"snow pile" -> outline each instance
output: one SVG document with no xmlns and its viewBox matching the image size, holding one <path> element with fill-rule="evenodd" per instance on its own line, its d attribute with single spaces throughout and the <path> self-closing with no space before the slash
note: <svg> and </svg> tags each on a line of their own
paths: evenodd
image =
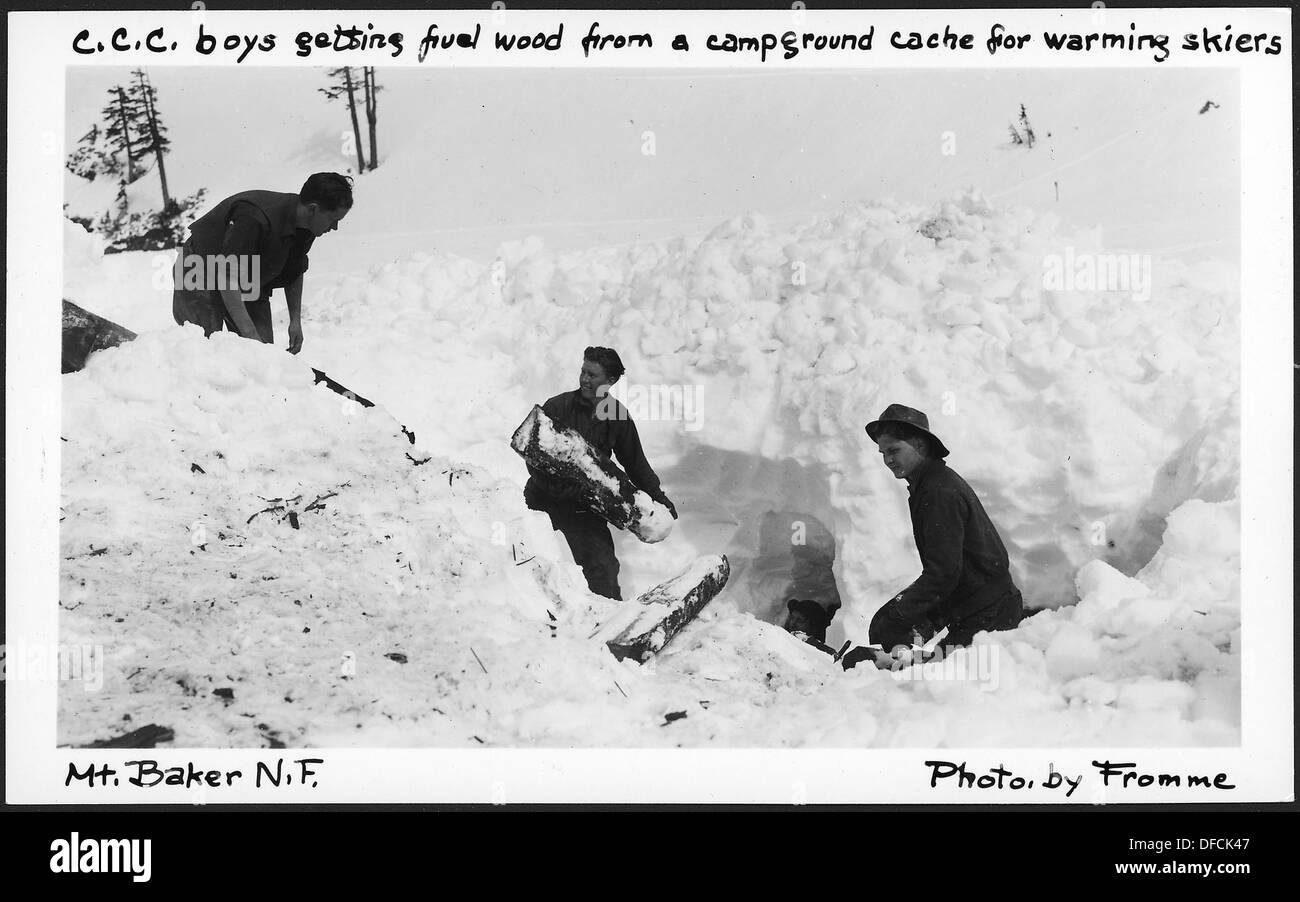
<svg viewBox="0 0 1300 902">
<path fill-rule="evenodd" d="M 705 237 L 555 256 L 535 239 L 503 246 L 493 266 L 419 253 L 323 288 L 311 306 L 312 354 L 331 365 L 352 367 L 398 415 L 443 452 L 470 458 L 521 483 L 524 469 L 511 459 L 504 441 L 530 404 L 568 387 L 587 343 L 617 347 L 630 369 L 615 395 L 662 387 L 695 390 L 704 402 L 697 429 L 685 428 L 680 407 L 637 421 L 652 460 L 681 513 L 676 539 L 654 557 L 624 544 L 625 565 L 643 584 L 702 553 L 726 553 L 736 566 L 735 588 L 758 615 L 773 618 L 784 599 L 757 592 L 759 523 L 770 511 L 800 511 L 835 535 L 835 577 L 846 604 L 840 626 L 860 638 L 874 608 L 917 574 L 904 490 L 880 467 L 862 426 L 895 400 L 924 410 L 953 453 L 949 461 L 978 491 L 1002 533 L 1031 608 L 1072 602 L 1074 572 L 1091 559 L 1106 559 L 1133 573 L 1151 558 L 1168 512 L 1189 498 L 1221 499 L 1235 481 L 1233 442 L 1224 432 L 1235 420 L 1238 346 L 1236 273 L 1224 266 L 1157 259 L 1135 267 L 1127 290 L 1098 290 L 1070 269 L 1065 289 L 1044 288 L 1049 261 L 1092 261 L 1107 253 L 1096 235 L 1060 235 L 1053 217 L 991 206 L 973 191 L 932 209 L 882 203 L 776 230 L 756 215 L 730 220 Z M 396 335 L 420 352 L 391 354 Z"/>
<path fill-rule="evenodd" d="M 66 218 L 63 227 L 63 282 L 62 295 L 85 309 L 119 324 L 138 334 L 153 330 L 175 328 L 172 310 L 172 272 L 176 251 L 104 253 L 105 242 L 101 236 Z"/>
<path fill-rule="evenodd" d="M 194 327 L 154 333 L 92 357 L 84 371 L 64 378 L 61 641 L 104 647 L 107 663 L 103 692 L 65 691 L 61 699 L 60 742 L 83 743 L 153 722 L 175 727 L 177 745 L 344 744 L 405 724 L 407 743 L 461 744 L 490 731 L 482 698 L 453 688 L 479 667 L 474 653 L 497 665 L 525 635 L 547 636 L 548 609 L 562 626 L 575 614 L 569 596 L 587 597 L 575 566 L 553 567 L 556 551 L 548 529 L 535 556 L 511 486 L 413 447 L 392 418 L 314 385 L 309 367 L 278 350 L 220 333 L 208 340 Z"/>
<path fill-rule="evenodd" d="M 1234 122 L 1193 112 L 1222 82 L 1201 73 L 1121 106 L 1097 82 L 937 78 L 949 102 L 927 107 L 933 130 L 898 112 L 898 97 L 921 96 L 912 77 L 865 94 L 850 80 L 775 78 L 760 91 L 735 93 L 733 80 L 619 81 L 613 104 L 586 75 L 536 79 L 495 96 L 477 72 L 449 94 L 448 118 L 427 116 L 428 82 L 391 73 L 392 153 L 358 184 L 358 204 L 341 230 L 315 244 L 304 296 L 305 348 L 300 356 L 171 323 L 171 253 L 102 254 L 102 242 L 71 223 L 64 228 L 64 297 L 141 334 L 63 379 L 61 642 L 104 646 L 108 662 L 102 691 L 60 686 L 59 742 L 79 744 L 156 722 L 176 729 L 175 745 L 950 746 L 1206 745 L 1240 741 L 1238 273 L 1217 263 L 1116 258 L 1098 230 L 1065 234 L 1051 216 L 992 205 L 976 192 L 925 207 L 877 201 L 797 220 L 794 211 L 892 192 L 926 200 L 963 182 L 1100 223 L 1123 244 L 1236 251 L 1233 167 L 1240 136 Z M 589 593 L 562 540 L 520 497 L 526 473 L 508 438 L 532 405 L 575 385 L 585 345 L 615 346 L 629 370 L 614 392 L 631 410 L 651 460 L 681 516 L 669 538 L 652 546 L 618 535 L 625 598 L 665 581 L 701 555 L 728 555 L 729 585 L 645 666 L 616 661 L 595 635 L 628 611 Z M 1001 531 L 1034 618 L 931 666 L 847 672 L 776 626 L 789 596 L 843 602 L 827 640 L 864 639 L 871 613 L 919 572 L 903 486 L 886 473 L 862 427 L 893 401 L 923 409 Z M 715 187 L 707 194 L 645 176 L 605 143 L 635 97 L 643 119 L 707 125 L 719 103 L 769 107 L 774 92 L 818 100 L 829 115 L 849 96 L 874 104 L 879 159 L 863 172 L 854 150 L 789 181 L 769 152 L 738 180 L 707 144 L 687 170 Z M 233 166 L 200 101 L 175 108 L 175 182 L 208 187 L 214 200 L 253 186 L 293 189 L 308 171 L 341 169 L 334 112 L 318 102 L 316 73 L 247 72 L 237 87 L 223 74 L 184 73 L 168 97 L 257 96 L 272 84 L 305 100 L 291 116 L 268 105 L 254 127 L 294 151 Z M 536 118 L 540 143 L 523 173 L 514 147 L 429 165 L 441 135 L 490 131 L 489 113 L 513 129 Z M 633 235 L 701 226 L 708 211 L 757 203 L 775 216 L 743 215 L 691 236 L 560 254 L 535 236 L 486 251 L 519 222 L 536 221 L 552 246 L 610 245 Z M 1025 100 L 1039 121 L 1075 122 L 1034 155 L 1008 151 L 989 98 Z M 575 156 L 569 131 L 545 147 L 552 97 L 577 97 L 593 129 L 589 157 Z M 67 214 L 99 215 L 117 186 L 67 179 Z M 948 128 L 967 137 L 941 171 L 914 165 L 919 143 Z M 103 97 L 98 80 L 70 79 L 69 126 L 80 129 Z M 380 405 L 367 411 L 311 382 L 313 365 Z M 1133 264 L 1123 285 L 1097 285 L 1101 264 Z M 791 149 L 808 142 L 799 123 L 776 135 Z M 1063 192 L 1048 201 L 1047 184 L 1064 171 Z M 284 346 L 283 304 L 275 299 L 278 344 Z M 454 246 L 486 262 L 432 252 Z"/>
<path fill-rule="evenodd" d="M 1035 614 L 1013 632 L 978 634 L 974 646 L 951 653 L 943 662 L 880 672 L 866 664 L 839 674 L 825 654 L 795 642 L 775 625 L 723 616 L 724 604 L 706 607 L 700 627 L 687 631 L 656 660 L 659 681 L 692 679 L 708 694 L 707 714 L 690 709 L 690 718 L 673 726 L 688 744 L 723 741 L 737 744 L 888 747 L 1179 746 L 1232 745 L 1240 741 L 1240 646 L 1238 502 L 1188 502 L 1173 512 L 1159 554 L 1133 579 L 1097 560 L 1079 573 L 1080 604 Z M 740 716 L 746 703 L 765 707 L 773 732 L 763 740 L 713 719 Z"/>
<path fill-rule="evenodd" d="M 1086 565 L 1078 574 L 1079 604 L 1033 617 L 1016 632 L 1029 644 L 1042 651 L 1047 676 L 1061 684 L 1060 691 L 1070 704 L 1116 717 L 1147 716 L 1151 722 L 1143 726 L 1132 723 L 1113 741 L 1143 744 L 1167 730 L 1182 741 L 1210 744 L 1235 742 L 1241 699 L 1239 502 L 1235 499 L 1217 504 L 1193 499 L 1172 512 L 1159 553 L 1135 578 L 1128 578 L 1099 560 Z"/>
<path fill-rule="evenodd" d="M 99 266 L 103 257 L 104 240 L 98 233 L 88 230 L 81 224 L 65 218 L 63 224 L 64 272 L 87 272 Z"/>
<path fill-rule="evenodd" d="M 156 332 L 93 356 L 82 372 L 65 376 L 62 456 L 60 640 L 67 645 L 102 646 L 105 663 L 103 688 L 89 693 L 73 682 L 60 684 L 59 743 L 76 745 L 109 738 L 152 723 L 173 728 L 175 747 L 318 746 L 669 745 L 682 738 L 661 728 L 668 713 L 709 698 L 694 678 L 658 680 L 653 669 L 620 663 L 592 635 L 618 611 L 617 604 L 589 593 L 579 572 L 549 527 L 535 531 L 516 489 L 479 469 L 435 457 L 409 443 L 395 420 L 378 408 L 366 410 L 314 383 L 308 367 L 278 350 L 220 333 L 205 341 L 196 327 Z M 727 731 L 738 741 L 770 732 L 765 708 L 750 704 Z M 706 617 L 742 634 L 769 627 L 726 606 Z M 726 660 L 746 652 L 743 643 L 722 650 Z"/>
<path fill-rule="evenodd" d="M 104 646 L 105 681 L 97 693 L 61 684 L 59 742 L 79 745 L 152 723 L 173 727 L 177 746 L 511 745 L 596 746 L 1010 745 L 1110 743 L 1204 744 L 1236 741 L 1238 671 L 1235 502 L 1184 504 L 1174 511 L 1159 555 L 1133 580 L 1097 562 L 1080 575 L 1081 605 L 1039 614 L 1013 633 L 984 634 L 936 677 L 916 667 L 894 674 L 863 667 L 844 674 L 827 656 L 739 608 L 728 587 L 662 653 L 644 665 L 617 661 L 593 635 L 623 612 L 617 604 L 590 594 L 555 535 L 524 508 L 516 486 L 409 444 L 394 419 L 378 408 L 366 410 L 314 384 L 302 361 L 267 346 L 188 328 L 155 333 L 93 356 L 84 372 L 64 377 L 61 642 Z"/>
</svg>

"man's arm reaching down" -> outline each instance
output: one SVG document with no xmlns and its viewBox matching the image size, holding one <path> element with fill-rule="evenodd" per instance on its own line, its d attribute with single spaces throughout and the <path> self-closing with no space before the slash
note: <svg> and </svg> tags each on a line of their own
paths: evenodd
<svg viewBox="0 0 1300 902">
<path fill-rule="evenodd" d="M 242 292 L 237 289 L 221 289 L 220 294 L 227 313 L 242 337 L 257 340 L 262 340 L 248 313 Z"/>
<path fill-rule="evenodd" d="M 296 354 L 301 350 L 303 343 L 303 335 L 301 321 L 301 302 L 303 283 L 302 275 L 300 275 L 284 288 L 289 318 L 288 330 L 289 336 L 289 344 L 288 349 L 290 353 Z"/>
<path fill-rule="evenodd" d="M 239 282 L 240 277 L 253 271 L 250 263 L 260 252 L 260 244 L 264 227 L 247 205 L 237 205 L 223 237 L 222 254 L 229 265 L 220 270 L 221 281 L 217 287 L 227 313 L 241 336 L 251 339 L 261 340 L 245 306 L 245 301 L 257 299 L 255 295 L 246 296 Z M 255 291 L 258 286 L 248 286 L 250 292 Z"/>
</svg>

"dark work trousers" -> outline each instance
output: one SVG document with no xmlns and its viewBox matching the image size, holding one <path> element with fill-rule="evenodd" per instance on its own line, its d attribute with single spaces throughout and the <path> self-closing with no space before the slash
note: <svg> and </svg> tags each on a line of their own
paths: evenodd
<svg viewBox="0 0 1300 902">
<path fill-rule="evenodd" d="M 912 646 L 912 629 L 917 629 L 927 641 L 946 625 L 949 631 L 941 644 L 946 648 L 970 646 L 976 632 L 1014 629 L 1023 617 L 1023 599 L 1019 590 L 1013 590 L 987 607 L 946 623 L 938 616 L 928 623 L 917 626 L 909 623 L 899 616 L 894 602 L 887 603 L 874 616 L 869 626 L 869 642 L 888 651 L 899 645 Z"/>
<path fill-rule="evenodd" d="M 173 292 L 173 315 L 177 324 L 194 323 L 203 328 L 205 337 L 224 328 L 238 334 L 218 292 L 212 291 L 187 291 L 178 289 Z M 270 343 L 274 340 L 270 301 L 268 297 L 245 303 L 245 307 L 262 341 Z"/>
<path fill-rule="evenodd" d="M 622 600 L 618 581 L 619 565 L 615 552 L 615 545 L 608 525 L 605 520 L 590 512 L 581 510 L 547 510 L 553 528 L 561 532 L 568 544 L 575 562 L 582 570 L 591 592 L 613 599 Z"/>
</svg>

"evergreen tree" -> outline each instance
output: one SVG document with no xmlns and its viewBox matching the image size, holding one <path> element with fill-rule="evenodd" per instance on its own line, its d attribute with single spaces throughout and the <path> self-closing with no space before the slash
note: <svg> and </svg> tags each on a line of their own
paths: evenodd
<svg viewBox="0 0 1300 902">
<path fill-rule="evenodd" d="M 97 229 L 106 240 L 105 252 L 165 249 L 180 245 L 186 228 L 204 201 L 205 189 L 178 200 L 171 195 L 165 170 L 165 157 L 170 151 L 170 140 L 157 104 L 157 93 L 144 69 L 133 70 L 130 86 L 117 85 L 108 90 L 111 100 L 101 113 L 104 123 L 95 125 L 81 138 L 66 164 L 69 170 L 87 179 L 103 174 L 119 175 L 118 190 L 114 203 L 96 222 Z M 131 210 L 126 187 L 150 169 L 150 165 L 156 165 L 161 187 L 163 204 L 161 210 Z"/>
<path fill-rule="evenodd" d="M 126 89 L 119 85 L 107 90 L 112 99 L 101 113 L 105 122 L 104 139 L 110 153 L 125 159 L 125 184 L 133 183 L 138 177 L 136 162 L 140 155 L 137 149 L 137 130 L 138 114 L 135 104 Z"/>
<path fill-rule="evenodd" d="M 1028 118 L 1025 106 L 1021 103 L 1018 121 L 1020 128 L 1013 124 L 1008 124 L 1012 143 L 1024 146 L 1028 149 L 1032 149 L 1036 141 L 1036 137 Z"/>
<path fill-rule="evenodd" d="M 136 146 L 140 158 L 152 153 L 156 161 L 163 199 L 163 211 L 169 210 L 174 204 L 168 189 L 164 160 L 164 155 L 169 152 L 170 142 L 167 130 L 156 107 L 157 93 L 143 70 L 136 70 L 131 74 L 137 79 L 130 89 L 135 106 L 137 132 L 139 136 Z"/>
<path fill-rule="evenodd" d="M 1023 129 L 1026 145 L 1031 149 L 1035 142 L 1035 135 L 1027 117 L 1025 106 L 1021 103 L 1019 121 Z"/>
<path fill-rule="evenodd" d="M 96 122 L 87 133 L 80 138 L 75 148 L 66 161 L 66 169 L 91 182 L 99 175 L 120 176 L 122 172 L 122 162 L 107 148 L 104 130 Z"/>
</svg>

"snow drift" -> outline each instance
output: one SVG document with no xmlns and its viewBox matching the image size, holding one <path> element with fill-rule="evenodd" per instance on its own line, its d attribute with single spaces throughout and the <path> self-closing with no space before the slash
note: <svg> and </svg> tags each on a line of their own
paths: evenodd
<svg viewBox="0 0 1300 902">
<path fill-rule="evenodd" d="M 500 440 L 534 401 L 568 387 L 587 343 L 619 348 L 630 369 L 615 393 L 630 402 L 638 391 L 678 387 L 701 398 L 696 424 L 685 424 L 680 407 L 637 422 L 667 490 L 683 512 L 673 562 L 683 564 L 699 553 L 727 552 L 743 585 L 745 560 L 755 560 L 760 520 L 769 511 L 801 511 L 834 534 L 837 588 L 846 596 L 844 630 L 862 636 L 870 613 L 916 574 L 904 492 L 880 466 L 862 427 L 892 401 L 921 408 L 954 453 L 948 461 L 973 484 L 999 526 L 1030 607 L 1052 607 L 1074 600 L 1074 571 L 1098 557 L 1134 573 L 1152 557 L 1167 513 L 1188 498 L 1226 499 L 1235 491 L 1236 379 L 1239 337 L 1235 271 L 1225 266 L 1155 259 L 1146 300 L 1129 291 L 1044 289 L 1045 260 L 1106 254 L 1093 235 L 1060 235 L 1053 217 L 992 207 L 973 191 L 933 210 L 883 203 L 776 231 L 755 215 L 724 222 L 706 237 L 564 255 L 549 254 L 537 239 L 503 247 L 493 266 L 418 254 L 326 286 L 315 306 L 317 354 L 332 365 L 363 358 L 378 393 L 401 401 L 400 417 L 447 449 L 521 481 Z M 422 350 L 415 360 L 383 351 L 399 333 Z M 628 557 L 662 574 L 666 559 L 624 545 Z M 747 605 L 767 617 L 785 600 L 762 596 Z M 1186 472 L 1180 460 L 1214 456 Z M 462 415 L 437 416 L 451 402 Z"/>
<path fill-rule="evenodd" d="M 1106 252 L 1092 235 L 1062 236 L 1052 218 L 992 206 L 972 192 L 933 209 L 879 202 L 779 230 L 753 215 L 723 223 L 707 236 L 557 256 L 535 239 L 503 246 L 494 265 L 420 253 L 312 289 L 302 361 L 269 347 L 173 327 L 93 356 L 84 372 L 64 377 L 62 642 L 104 644 L 110 671 L 100 694 L 61 688 L 60 741 L 79 744 L 153 721 L 175 726 L 177 745 L 948 745 L 1213 744 L 1238 742 L 1240 671 L 1236 459 L 1238 342 L 1235 273 L 1225 267 L 1153 260 L 1150 292 L 1044 289 L 1045 259 Z M 614 608 L 589 592 L 545 518 L 523 508 L 524 469 L 507 440 L 531 404 L 571 386 L 587 343 L 617 347 L 629 367 L 619 392 L 677 387 L 703 399 L 695 429 L 676 408 L 636 417 L 650 458 L 682 515 L 672 538 L 654 546 L 621 541 L 624 595 L 632 597 L 703 554 L 727 554 L 732 583 L 646 667 L 617 662 L 592 636 Z M 771 624 L 788 581 L 771 536 L 807 530 L 833 573 L 840 631 L 861 641 L 876 607 L 918 573 L 903 487 L 887 475 L 861 427 L 894 400 L 924 409 L 1001 531 L 1029 605 L 1049 609 L 952 657 L 947 676 L 839 669 Z M 368 412 L 312 383 L 308 361 L 380 403 Z M 396 422 L 413 427 L 421 444 L 409 446 Z"/>
</svg>

